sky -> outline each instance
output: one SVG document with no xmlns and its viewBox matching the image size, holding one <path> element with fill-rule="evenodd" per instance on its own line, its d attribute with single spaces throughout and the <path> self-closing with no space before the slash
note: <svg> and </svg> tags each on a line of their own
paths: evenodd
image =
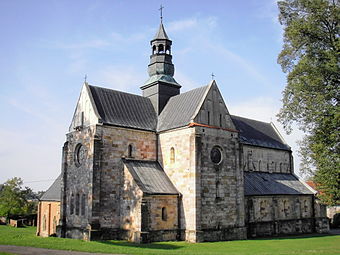
<svg viewBox="0 0 340 255">
<path fill-rule="evenodd" d="M 163 22 L 166 31 L 172 42 L 172 52 L 175 69 L 175 78 L 182 86 L 181 92 L 205 85 L 212 80 L 212 72 L 231 114 L 274 123 L 294 152 L 295 162 L 295 171 L 298 175 L 300 161 L 296 143 L 304 135 L 296 129 L 288 137 L 277 120 L 276 116 L 282 104 L 280 100 L 286 81 L 286 76 L 277 63 L 277 57 L 282 47 L 283 29 L 278 21 L 277 3 L 273 0 L 216 0 L 212 1 L 178 0 L 70 0 L 13 0 L 0 2 L 0 109 L 0 184 L 15 176 L 24 179 L 24 185 L 36 191 L 46 190 L 61 172 L 61 149 L 71 121 L 85 75 L 89 84 L 125 91 L 141 95 L 140 86 L 148 79 L 147 68 L 151 52 L 150 43 L 159 27 L 160 19 L 159 6 L 163 5 Z"/>
</svg>

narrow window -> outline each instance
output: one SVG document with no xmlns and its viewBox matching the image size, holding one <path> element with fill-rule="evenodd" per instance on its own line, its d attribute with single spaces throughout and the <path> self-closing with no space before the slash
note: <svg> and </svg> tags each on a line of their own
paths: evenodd
<svg viewBox="0 0 340 255">
<path fill-rule="evenodd" d="M 222 186 L 219 180 L 218 182 L 217 180 L 216 185 L 216 198 L 221 198 L 223 197 L 223 193 L 222 195 L 223 191 Z"/>
<path fill-rule="evenodd" d="M 43 231 L 46 231 L 46 215 L 43 216 L 43 220 L 42 227 Z"/>
<path fill-rule="evenodd" d="M 171 54 L 170 50 L 170 46 L 166 46 L 166 54 Z"/>
<path fill-rule="evenodd" d="M 210 113 L 211 112 L 207 111 L 207 120 L 209 126 L 210 124 Z"/>
<path fill-rule="evenodd" d="M 85 203 L 86 199 L 85 194 L 82 194 L 81 201 L 81 215 L 84 216 L 85 214 Z"/>
<path fill-rule="evenodd" d="M 152 48 L 152 54 L 154 55 L 156 52 L 156 48 L 155 44 Z"/>
<path fill-rule="evenodd" d="M 82 110 L 81 115 L 81 127 L 84 127 L 84 113 Z"/>
<path fill-rule="evenodd" d="M 162 219 L 163 221 L 167 221 L 167 211 L 165 207 L 163 207 L 162 210 Z"/>
<path fill-rule="evenodd" d="M 280 168 L 280 172 L 284 171 L 283 170 L 282 164 L 281 162 L 279 166 Z"/>
<path fill-rule="evenodd" d="M 307 200 L 304 200 L 304 212 L 307 213 L 308 211 L 308 205 Z"/>
<path fill-rule="evenodd" d="M 74 213 L 74 201 L 75 203 L 74 198 L 74 194 L 71 195 L 70 204 L 70 214 L 73 215 Z"/>
<path fill-rule="evenodd" d="M 129 158 L 133 157 L 133 146 L 130 144 L 128 147 L 128 157 L 131 157 Z"/>
<path fill-rule="evenodd" d="M 259 160 L 258 165 L 258 171 L 261 171 L 261 160 Z"/>
<path fill-rule="evenodd" d="M 170 152 L 170 162 L 171 164 L 175 163 L 175 151 L 174 147 L 171 147 Z"/>
<path fill-rule="evenodd" d="M 221 128 L 222 126 L 222 114 L 220 114 L 219 117 L 219 124 Z"/>
<path fill-rule="evenodd" d="M 76 215 L 79 215 L 80 201 L 80 197 L 79 193 L 77 194 L 76 195 Z"/>
</svg>

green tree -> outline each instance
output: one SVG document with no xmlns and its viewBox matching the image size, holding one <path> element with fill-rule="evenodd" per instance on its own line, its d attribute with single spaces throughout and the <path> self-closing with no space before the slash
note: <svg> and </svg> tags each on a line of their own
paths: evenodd
<svg viewBox="0 0 340 255">
<path fill-rule="evenodd" d="M 340 63 L 339 59 L 340 49 L 339 29 L 340 11 L 339 0 L 285 0 L 278 2 L 279 10 L 279 20 L 284 29 L 284 41 L 283 48 L 278 58 L 278 62 L 287 74 L 287 84 L 283 92 L 283 105 L 277 117 L 289 134 L 293 123 L 297 123 L 300 129 L 304 131 L 306 135 L 300 143 L 300 153 L 303 158 L 302 169 L 311 175 L 318 188 L 321 192 L 320 197 L 326 204 L 335 204 L 340 202 L 340 116 L 339 101 L 340 91 L 339 87 Z"/>
<path fill-rule="evenodd" d="M 10 215 L 14 215 L 31 214 L 34 208 L 27 200 L 28 195 L 32 193 L 31 189 L 26 187 L 22 188 L 23 182 L 21 178 L 13 177 L 15 178 L 10 179 L 2 185 L 2 188 L 0 192 L 0 216 L 4 216 L 9 217 Z"/>
</svg>

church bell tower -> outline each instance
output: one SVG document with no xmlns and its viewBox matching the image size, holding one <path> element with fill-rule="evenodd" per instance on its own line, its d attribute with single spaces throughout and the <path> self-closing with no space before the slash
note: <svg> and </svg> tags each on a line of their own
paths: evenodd
<svg viewBox="0 0 340 255">
<path fill-rule="evenodd" d="M 172 42 L 168 37 L 166 33 L 162 21 L 158 30 L 153 40 L 150 41 L 152 53 L 150 57 L 150 63 L 148 66 L 148 70 L 149 78 L 144 85 L 140 87 L 143 92 L 143 96 L 150 98 L 157 114 L 159 115 L 170 98 L 171 97 L 179 94 L 181 86 L 179 85 L 173 77 L 174 75 L 174 66 L 172 62 L 171 48 Z"/>
</svg>

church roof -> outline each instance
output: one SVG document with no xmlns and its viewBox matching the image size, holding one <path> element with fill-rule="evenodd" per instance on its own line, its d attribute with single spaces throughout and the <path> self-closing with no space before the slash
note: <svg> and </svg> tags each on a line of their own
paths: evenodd
<svg viewBox="0 0 340 255">
<path fill-rule="evenodd" d="M 232 115 L 231 117 L 233 122 L 235 125 L 236 129 L 240 132 L 239 135 L 241 143 L 252 145 L 277 149 L 287 150 L 291 149 L 280 136 L 273 125 L 273 124 L 255 120 Z"/>
<path fill-rule="evenodd" d="M 162 40 L 169 40 L 169 38 L 166 33 L 164 27 L 162 23 L 161 23 L 157 32 L 153 40 L 161 39 Z"/>
<path fill-rule="evenodd" d="M 61 189 L 62 175 L 60 174 L 50 187 L 48 189 L 42 196 L 40 199 L 42 201 L 61 201 Z"/>
<path fill-rule="evenodd" d="M 170 98 L 168 102 L 159 116 L 158 120 L 157 131 L 163 131 L 188 125 L 194 116 L 197 109 L 200 105 L 209 85 L 197 88 Z"/>
<path fill-rule="evenodd" d="M 173 184 L 160 165 L 157 161 L 150 161 L 134 160 L 122 159 L 125 165 L 133 177 L 135 181 L 139 187 L 144 193 L 149 194 L 179 194 L 179 193 Z"/>
<path fill-rule="evenodd" d="M 156 129 L 157 121 L 157 116 L 154 109 L 150 99 L 142 96 L 132 94 L 114 90 L 110 89 L 93 86 L 89 85 L 90 90 L 96 107 L 101 119 L 102 123 L 107 124 L 118 126 L 140 129 L 153 131 Z"/>
<path fill-rule="evenodd" d="M 301 195 L 306 194 L 310 195 L 314 193 L 309 189 L 301 182 L 299 180 L 295 175 L 291 174 L 275 173 L 253 172 L 244 172 L 244 189 L 245 195 Z"/>
</svg>

